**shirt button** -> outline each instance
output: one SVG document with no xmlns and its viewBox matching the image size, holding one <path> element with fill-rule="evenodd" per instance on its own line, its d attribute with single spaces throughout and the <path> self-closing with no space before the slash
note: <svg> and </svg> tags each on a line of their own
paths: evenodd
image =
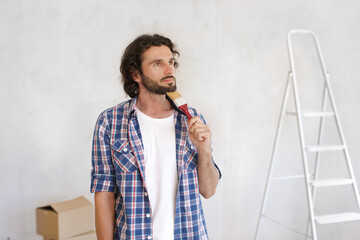
<svg viewBox="0 0 360 240">
<path fill-rule="evenodd" d="M 144 196 L 148 196 L 148 193 L 146 192 L 145 191 Z"/>
<path fill-rule="evenodd" d="M 147 239 L 149 239 L 149 240 L 153 238 L 150 236 L 148 236 Z"/>
<path fill-rule="evenodd" d="M 127 148 L 126 147 L 122 150 L 125 152 L 127 152 Z"/>
<path fill-rule="evenodd" d="M 145 215 L 147 216 L 145 217 L 150 218 L 150 214 L 149 213 Z"/>
</svg>

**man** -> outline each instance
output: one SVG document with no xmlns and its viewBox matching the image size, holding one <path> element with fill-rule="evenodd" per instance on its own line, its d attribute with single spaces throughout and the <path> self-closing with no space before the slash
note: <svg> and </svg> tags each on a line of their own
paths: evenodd
<svg viewBox="0 0 360 240">
<path fill-rule="evenodd" d="M 98 239 L 155 239 L 159 240 L 180 239 L 208 239 L 204 216 L 199 194 L 208 199 L 215 193 L 217 184 L 221 175 L 220 171 L 212 159 L 211 138 L 211 133 L 202 116 L 195 110 L 191 108 L 189 110 L 193 117 L 189 119 L 166 97 L 165 93 L 176 91 L 175 71 L 178 64 L 175 57 L 179 55 L 170 39 L 159 35 L 142 35 L 133 41 L 126 49 L 122 58 L 120 69 L 125 92 L 129 95 L 131 99 L 105 111 L 100 115 L 96 124 L 94 135 L 92 157 L 92 173 L 91 192 L 95 192 L 95 220 Z"/>
</svg>

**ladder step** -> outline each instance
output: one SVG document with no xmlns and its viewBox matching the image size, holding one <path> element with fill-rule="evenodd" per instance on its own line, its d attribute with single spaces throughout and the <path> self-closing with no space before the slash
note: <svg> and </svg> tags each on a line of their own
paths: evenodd
<svg viewBox="0 0 360 240">
<path fill-rule="evenodd" d="M 304 175 L 294 175 L 290 176 L 286 176 L 278 177 L 273 177 L 272 180 L 284 180 L 293 179 L 300 178 L 304 178 Z"/>
<path fill-rule="evenodd" d="M 331 151 L 335 151 L 344 150 L 345 146 L 343 145 L 313 145 L 314 146 L 309 146 L 305 147 L 306 150 L 310 152 L 314 152 Z"/>
<path fill-rule="evenodd" d="M 315 221 L 320 224 L 324 224 L 337 223 L 351 221 L 360 220 L 360 213 L 356 212 L 347 212 L 349 213 L 344 213 L 327 215 L 317 216 L 315 217 Z"/>
<path fill-rule="evenodd" d="M 319 187 L 336 186 L 345 185 L 349 185 L 353 183 L 353 180 L 348 178 L 340 178 L 336 179 L 327 179 L 312 181 L 311 184 L 315 187 Z"/>
<path fill-rule="evenodd" d="M 314 111 L 308 110 L 310 111 L 303 111 L 301 112 L 301 116 L 306 117 L 329 117 L 334 116 L 334 112 L 328 111 Z M 296 115 L 296 111 L 286 111 L 286 114 L 289 115 Z"/>
</svg>

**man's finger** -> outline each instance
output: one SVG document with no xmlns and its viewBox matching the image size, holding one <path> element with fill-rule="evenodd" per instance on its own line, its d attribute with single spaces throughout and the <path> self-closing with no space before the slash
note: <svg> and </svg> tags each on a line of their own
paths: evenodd
<svg viewBox="0 0 360 240">
<path fill-rule="evenodd" d="M 197 116 L 194 117 L 188 120 L 188 125 L 190 129 L 192 125 L 198 122 L 202 123 L 201 119 Z"/>
</svg>

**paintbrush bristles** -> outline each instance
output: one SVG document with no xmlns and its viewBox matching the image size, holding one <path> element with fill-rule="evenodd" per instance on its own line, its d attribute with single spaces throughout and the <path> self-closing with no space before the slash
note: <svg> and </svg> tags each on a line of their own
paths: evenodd
<svg viewBox="0 0 360 240">
<path fill-rule="evenodd" d="M 174 100 L 178 98 L 182 97 L 180 93 L 176 91 L 172 92 L 168 92 L 166 93 L 170 98 L 170 99 Z"/>
<path fill-rule="evenodd" d="M 179 107 L 183 105 L 187 105 L 186 101 L 185 100 L 181 95 L 180 93 L 175 91 L 176 92 L 170 92 L 166 93 L 170 99 L 174 102 L 177 107 Z"/>
</svg>

